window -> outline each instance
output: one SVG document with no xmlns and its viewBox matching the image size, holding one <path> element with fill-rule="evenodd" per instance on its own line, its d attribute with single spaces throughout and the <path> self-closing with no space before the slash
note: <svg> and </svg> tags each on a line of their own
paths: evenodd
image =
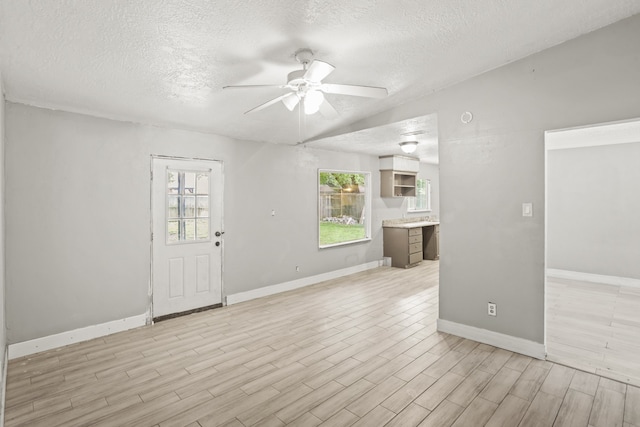
<svg viewBox="0 0 640 427">
<path fill-rule="evenodd" d="M 408 206 L 407 210 L 410 212 L 427 211 L 431 211 L 431 185 L 430 180 L 422 179 L 416 179 L 416 197 L 410 197 L 408 201 Z"/>
<path fill-rule="evenodd" d="M 210 239 L 209 230 L 210 223 L 209 206 L 209 190 L 210 172 L 198 171 L 199 172 L 167 169 L 167 188 L 167 243 L 172 243 L 194 241 L 204 241 Z"/>
<path fill-rule="evenodd" d="M 371 205 L 370 172 L 359 172 L 320 170 L 318 178 L 319 210 L 319 247 L 321 248 L 363 241 L 370 240 L 370 219 Z"/>
</svg>

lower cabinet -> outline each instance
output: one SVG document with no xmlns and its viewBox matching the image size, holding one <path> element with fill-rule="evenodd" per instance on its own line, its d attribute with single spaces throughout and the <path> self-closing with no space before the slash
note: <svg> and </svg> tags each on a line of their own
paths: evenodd
<svg viewBox="0 0 640 427">
<path fill-rule="evenodd" d="M 423 227 L 423 244 L 424 260 L 439 260 L 439 225 L 434 225 L 432 226 Z"/>
<path fill-rule="evenodd" d="M 385 257 L 391 257 L 393 267 L 405 268 L 414 266 L 420 263 L 423 258 L 423 232 L 421 227 L 413 228 L 403 228 L 383 227 L 383 253 Z"/>
</svg>

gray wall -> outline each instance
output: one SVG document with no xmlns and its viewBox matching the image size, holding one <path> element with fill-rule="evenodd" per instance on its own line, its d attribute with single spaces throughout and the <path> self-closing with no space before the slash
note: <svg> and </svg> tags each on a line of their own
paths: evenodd
<svg viewBox="0 0 640 427">
<path fill-rule="evenodd" d="M 5 400 L 2 394 L 4 389 L 4 378 L 2 374 L 4 368 L 6 349 L 6 333 L 5 310 L 5 214 L 5 208 L 4 197 L 5 191 L 4 187 L 5 179 L 4 153 L 5 141 L 5 101 L 2 77 L 0 74 L 0 413 L 4 413 L 2 406 L 4 405 Z M 0 420 L 1 425 L 4 420 Z"/>
<path fill-rule="evenodd" d="M 640 142 L 547 151 L 547 268 L 613 276 L 640 279 L 640 222 L 637 214 L 640 210 Z"/>
<path fill-rule="evenodd" d="M 148 292 L 150 276 L 149 232 L 150 212 L 150 154 L 219 159 L 225 163 L 225 197 L 224 286 L 228 295 L 382 259 L 381 219 L 402 217 L 402 210 L 379 197 L 378 157 L 278 145 L 237 141 L 218 136 L 107 120 L 87 116 L 6 103 L 6 177 L 8 341 L 14 343 L 145 313 L 149 305 Z M 317 246 L 317 168 L 372 171 L 372 242 L 319 250 Z"/>
<path fill-rule="evenodd" d="M 343 133 L 386 124 L 430 113 L 438 113 L 441 207 L 440 318 L 542 343 L 544 332 L 544 131 L 639 117 L 640 111 L 640 14 L 541 52 L 337 131 Z M 534 217 L 521 217 L 522 202 L 534 203 Z M 486 314 L 488 300 L 498 303 L 498 317 L 490 317 Z M 465 126 L 459 118 L 464 111 L 473 112 L 474 120 Z"/>
<path fill-rule="evenodd" d="M 145 312 L 148 281 L 148 157 L 150 153 L 203 156 L 224 160 L 227 174 L 225 213 L 229 235 L 225 244 L 225 286 L 232 293 L 382 258 L 380 220 L 402 215 L 396 200 L 373 198 L 373 243 L 317 251 L 315 224 L 310 232 L 304 216 L 315 217 L 315 204 L 300 190 L 305 182 L 315 181 L 315 167 L 377 170 L 377 158 L 230 141 L 214 136 L 119 123 L 9 104 L 6 114 L 7 198 L 7 322 L 10 343 Z M 544 317 L 544 130 L 555 129 L 640 117 L 640 14 L 605 28 L 495 70 L 340 130 L 344 133 L 437 112 L 440 144 L 441 260 L 440 318 L 543 343 Z M 272 174 L 296 178 L 293 194 L 272 186 L 259 195 L 252 185 L 278 181 Z M 108 194 L 86 199 L 62 193 L 64 188 L 80 191 L 98 186 Z M 89 201 L 100 206 L 88 212 L 99 216 L 95 220 L 81 211 L 71 221 L 66 213 L 83 208 Z M 534 218 L 521 217 L 522 202 L 534 202 Z M 486 316 L 486 301 L 498 302 L 499 317 Z M 471 110 L 475 119 L 466 126 L 460 122 L 461 113 Z M 80 238 L 68 234 L 69 230 L 78 227 L 87 233 Z M 117 191 L 106 188 L 107 181 L 127 185 Z M 71 203 L 63 210 L 52 195 Z M 246 201 L 245 193 L 254 194 L 259 202 Z M 273 208 L 283 215 L 265 219 Z M 20 228 L 37 220 L 47 225 Z M 299 277 L 293 270 L 296 264 L 303 268 Z M 23 192 L 34 192 L 33 203 Z M 375 189 L 380 175 L 373 173 Z M 313 203 L 305 208 L 299 201 Z M 282 251 L 271 250 L 278 243 Z"/>
</svg>

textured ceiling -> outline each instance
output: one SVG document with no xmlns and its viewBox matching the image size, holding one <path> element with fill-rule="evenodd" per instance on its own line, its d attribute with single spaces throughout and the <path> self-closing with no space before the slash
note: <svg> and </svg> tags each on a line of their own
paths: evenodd
<svg viewBox="0 0 640 427">
<path fill-rule="evenodd" d="M 241 139 L 291 144 L 314 137 L 457 82 L 640 12 L 640 0 L 547 0 L 525 1 L 499 0 L 390 0 L 386 1 L 300 0 L 213 1 L 209 0 L 0 0 L 0 63 L 7 100 L 124 120 L 211 132 Z M 292 54 L 302 47 L 312 48 L 317 58 L 333 64 L 337 69 L 323 81 L 330 83 L 358 84 L 387 87 L 390 96 L 381 100 L 327 94 L 340 116 L 330 121 L 319 115 L 303 117 L 288 111 L 281 103 L 247 116 L 243 112 L 283 93 L 281 89 L 221 91 L 224 85 L 285 83 L 287 73 L 299 68 Z M 346 140 L 342 149 L 349 150 Z"/>
<path fill-rule="evenodd" d="M 303 144 L 306 146 L 337 151 L 349 151 L 366 153 L 379 156 L 394 154 L 404 155 L 399 146 L 400 142 L 417 140 L 418 144 L 415 152 L 409 155 L 420 158 L 421 162 L 439 164 L 438 149 L 437 114 L 431 114 L 354 132 L 310 141 Z"/>
</svg>

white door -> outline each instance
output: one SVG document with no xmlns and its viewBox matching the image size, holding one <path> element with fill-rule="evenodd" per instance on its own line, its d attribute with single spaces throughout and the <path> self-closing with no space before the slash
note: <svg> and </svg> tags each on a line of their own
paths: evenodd
<svg viewBox="0 0 640 427">
<path fill-rule="evenodd" d="M 222 302 L 221 279 L 222 247 L 221 243 L 222 223 L 222 165 L 220 161 L 167 159 L 154 157 L 152 163 L 152 266 L 153 318 L 218 304 Z"/>
</svg>

